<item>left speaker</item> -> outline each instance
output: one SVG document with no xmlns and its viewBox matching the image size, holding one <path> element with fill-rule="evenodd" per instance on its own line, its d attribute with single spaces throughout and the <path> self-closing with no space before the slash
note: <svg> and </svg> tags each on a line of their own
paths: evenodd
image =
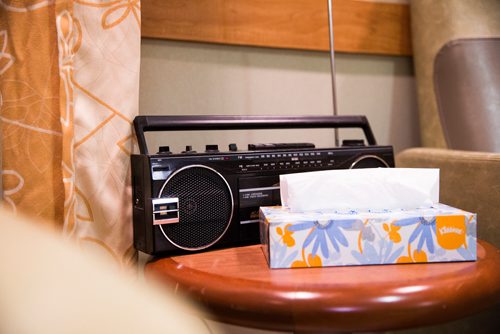
<svg viewBox="0 0 500 334">
<path fill-rule="evenodd" d="M 209 167 L 201 165 L 190 165 L 175 171 L 165 182 L 160 190 L 159 197 L 177 199 L 179 218 L 177 223 L 159 225 L 160 229 L 165 237 L 175 246 L 181 249 L 192 251 L 201 250 L 214 244 L 223 237 L 229 226 L 232 218 L 234 209 L 232 192 L 227 182 L 221 174 Z"/>
</svg>

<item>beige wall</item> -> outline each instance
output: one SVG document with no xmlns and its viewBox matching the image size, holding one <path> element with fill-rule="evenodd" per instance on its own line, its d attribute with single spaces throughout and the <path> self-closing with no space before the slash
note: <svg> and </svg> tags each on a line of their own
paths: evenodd
<svg viewBox="0 0 500 334">
<path fill-rule="evenodd" d="M 140 114 L 184 115 L 188 114 L 257 115 L 332 115 L 332 101 L 329 53 L 217 45 L 143 39 L 141 60 Z M 338 107 L 340 115 L 367 115 L 379 144 L 392 144 L 398 152 L 405 148 L 419 145 L 416 101 L 411 59 L 404 57 L 391 57 L 336 54 Z M 236 131 L 214 133 L 210 132 L 158 134 L 147 136 L 153 152 L 159 144 L 171 146 L 176 152 L 189 144 L 202 151 L 205 143 L 221 144 L 224 149 L 228 142 L 237 142 L 240 148 L 245 148 L 247 143 L 260 142 L 311 141 L 322 147 L 334 145 L 332 131 L 327 130 L 293 131 L 263 131 L 248 132 Z M 342 131 L 341 138 L 363 137 L 360 131 Z"/>
<path fill-rule="evenodd" d="M 141 61 L 140 114 L 186 114 L 299 115 L 308 114 L 328 115 L 332 114 L 329 57 L 327 53 L 228 46 L 152 40 L 143 39 Z M 336 54 L 338 106 L 340 114 L 362 114 L 368 117 L 379 144 L 393 144 L 396 151 L 419 144 L 417 112 L 412 64 L 410 58 Z M 311 141 L 320 146 L 334 145 L 331 131 L 316 130 L 312 131 L 290 131 L 285 133 L 277 131 L 206 133 L 177 133 L 163 136 L 155 134 L 149 137 L 153 148 L 160 144 L 169 145 L 179 152 L 186 144 L 191 144 L 198 150 L 203 149 L 205 143 L 225 144 L 236 141 L 241 149 L 251 142 Z M 349 132 L 346 137 L 354 137 Z M 358 138 L 362 133 L 356 132 Z"/>
</svg>

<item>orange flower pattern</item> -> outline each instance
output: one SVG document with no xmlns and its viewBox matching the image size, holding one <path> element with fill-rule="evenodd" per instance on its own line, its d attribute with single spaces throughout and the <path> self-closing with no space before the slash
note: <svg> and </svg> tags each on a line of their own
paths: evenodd
<svg viewBox="0 0 500 334">
<path fill-rule="evenodd" d="M 62 135 L 59 110 L 57 39 L 56 27 L 52 23 L 55 15 L 53 1 L 7 1 L 0 6 L 0 96 L 1 148 L 2 152 L 1 171 L 3 192 L 4 196 L 2 205 L 14 211 L 43 218 L 43 221 L 60 228 L 62 224 L 64 193 L 63 183 L 60 177 L 61 171 L 61 151 Z"/>
<path fill-rule="evenodd" d="M 7 30 L 4 30 L 0 31 L 0 76 L 10 68 L 14 62 L 13 56 L 12 55 L 8 53 L 7 49 L 8 41 L 8 34 Z M 1 98 L 0 100 L 0 108 L 1 106 Z"/>
<path fill-rule="evenodd" d="M 291 212 L 285 207 L 261 207 L 261 231 L 268 233 L 262 239 L 265 244 L 270 243 L 265 249 L 270 251 L 269 258 L 271 268 L 287 268 L 379 264 L 466 261 L 476 260 L 476 248 L 469 246 L 476 243 L 476 215 L 441 204 L 426 209 L 389 211 L 382 213 L 352 212 L 317 212 L 303 213 Z M 435 230 L 437 220 L 439 230 L 437 238 Z M 406 248 L 407 254 L 403 255 Z"/>
<path fill-rule="evenodd" d="M 390 239 L 392 241 L 395 243 L 399 243 L 401 241 L 401 237 L 399 233 L 399 230 L 402 228 L 399 226 L 397 226 L 391 223 L 390 228 L 388 224 L 384 223 L 383 226 L 384 230 L 387 232 Z"/>
<path fill-rule="evenodd" d="M 102 15 L 101 24 L 103 29 L 110 29 L 120 24 L 130 16 L 132 16 L 137 23 L 140 28 L 140 0 L 123 0 L 101 1 L 97 1 L 75 0 L 75 2 L 81 5 L 97 8 L 105 9 Z"/>
<path fill-rule="evenodd" d="M 414 250 L 412 254 L 411 249 L 411 244 L 408 244 L 408 256 L 402 256 L 398 258 L 396 262 L 399 263 L 423 263 L 428 262 L 428 258 L 426 252 L 423 250 Z"/>
<path fill-rule="evenodd" d="M 118 265 L 126 264 L 135 258 L 132 243 L 130 168 L 129 156 L 133 151 L 132 120 L 138 113 L 138 96 L 140 49 L 140 0 L 34 0 L 30 1 L 1 1 L 0 12 L 0 109 L 2 153 L 1 177 L 4 197 L 2 205 L 15 211 L 40 216 L 62 229 L 64 233 L 77 240 L 83 249 L 91 249 L 116 260 Z"/>
<path fill-rule="evenodd" d="M 289 247 L 293 247 L 295 245 L 295 241 L 292 235 L 294 232 L 291 231 L 287 228 L 291 226 L 291 224 L 287 224 L 284 229 L 284 232 L 283 229 L 281 227 L 277 227 L 276 230 L 277 234 L 281 236 L 284 244 L 285 244 Z"/>
<path fill-rule="evenodd" d="M 294 261 L 291 265 L 292 268 L 311 267 L 322 267 L 322 261 L 321 256 L 318 255 L 308 254 L 307 258 L 306 258 L 303 250 L 302 255 L 302 260 L 298 260 Z"/>
<path fill-rule="evenodd" d="M 64 137 L 68 142 L 65 168 L 67 185 L 65 228 L 66 233 L 77 240 L 82 248 L 100 252 L 104 256 L 115 260 L 122 265 L 134 260 L 134 251 L 132 243 L 130 165 L 130 155 L 133 151 L 132 120 L 138 113 L 139 70 L 140 60 L 140 1 L 121 1 L 100 0 L 84 1 L 74 0 L 72 9 L 59 12 L 58 19 L 61 23 L 59 47 L 65 57 L 68 71 L 61 67 L 61 81 L 65 83 L 64 90 L 68 103 L 61 115 L 69 115 L 68 135 Z"/>
</svg>

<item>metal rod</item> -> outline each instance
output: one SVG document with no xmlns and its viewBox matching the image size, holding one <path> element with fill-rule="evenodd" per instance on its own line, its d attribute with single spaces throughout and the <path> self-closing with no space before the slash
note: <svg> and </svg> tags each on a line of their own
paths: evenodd
<svg viewBox="0 0 500 334">
<path fill-rule="evenodd" d="M 332 88 L 333 115 L 336 116 L 338 115 L 337 107 L 336 92 L 335 69 L 335 57 L 334 42 L 333 21 L 332 0 L 328 0 L 328 7 L 329 39 L 330 61 Z M 334 134 L 335 146 L 339 146 L 339 137 L 338 128 L 334 129 Z"/>
</svg>

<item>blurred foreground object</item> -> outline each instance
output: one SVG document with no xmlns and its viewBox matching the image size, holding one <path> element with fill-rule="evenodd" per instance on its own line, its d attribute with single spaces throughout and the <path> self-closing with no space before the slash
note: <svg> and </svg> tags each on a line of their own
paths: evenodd
<svg viewBox="0 0 500 334">
<path fill-rule="evenodd" d="M 135 278 L 117 270 L 112 270 L 116 265 L 83 253 L 73 244 L 67 241 L 63 241 L 56 235 L 44 230 L 24 218 L 0 210 L 0 326 L 0 333 L 173 333 L 206 333 L 210 332 L 201 318 L 199 310 L 160 288 L 156 289 L 150 282 L 146 285 Z"/>
</svg>

